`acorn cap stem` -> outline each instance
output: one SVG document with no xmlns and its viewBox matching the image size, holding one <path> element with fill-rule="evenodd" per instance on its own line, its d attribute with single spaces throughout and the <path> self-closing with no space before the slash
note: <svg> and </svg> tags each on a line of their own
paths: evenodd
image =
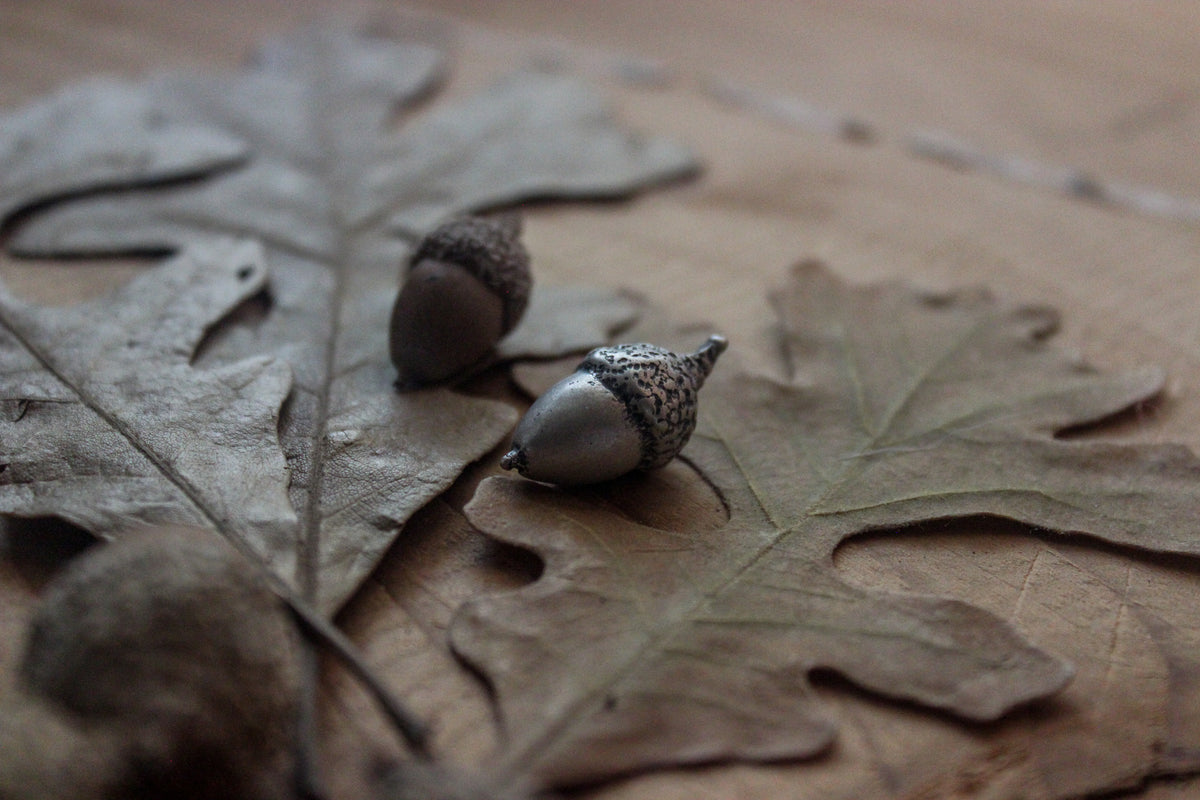
<svg viewBox="0 0 1200 800">
<path fill-rule="evenodd" d="M 710 335 L 706 342 L 698 348 L 696 352 L 685 357 L 684 360 L 690 364 L 695 371 L 696 390 L 701 388 L 712 371 L 717 359 L 729 347 L 727 338 L 718 334 Z"/>
</svg>

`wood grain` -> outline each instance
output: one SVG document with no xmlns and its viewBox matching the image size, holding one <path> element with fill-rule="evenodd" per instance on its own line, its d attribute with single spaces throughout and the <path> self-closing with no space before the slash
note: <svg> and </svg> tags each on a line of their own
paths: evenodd
<svg viewBox="0 0 1200 800">
<path fill-rule="evenodd" d="M 892 3 L 780 2 L 649 4 L 620 0 L 591 4 L 528 0 L 431 0 L 420 5 L 428 13 L 449 13 L 458 62 L 449 93 L 462 93 L 515 66 L 551 60 L 602 85 L 628 123 L 690 143 L 707 163 L 704 178 L 624 205 L 538 209 L 528 219 L 526 241 L 545 280 L 633 286 L 684 322 L 707 320 L 732 339 L 738 356 L 762 370 L 772 369 L 765 289 L 800 258 L 817 257 L 854 281 L 896 277 L 935 286 L 982 285 L 1019 300 L 1047 302 L 1065 311 L 1064 339 L 1105 369 L 1154 362 L 1171 372 L 1171 389 L 1162 402 L 1101 435 L 1200 446 L 1200 227 L 977 169 L 954 170 L 914 155 L 908 138 L 917 131 L 942 130 L 985 153 L 1077 170 L 1100 180 L 1157 190 L 1182 201 L 1200 197 L 1195 131 L 1200 121 L 1200 10 L 1187 0 L 1130 5 L 1113 0 L 1054 4 L 1025 0 Z M 594 798 L 799 797 L 1065 797 L 1135 789 L 1149 778 L 1200 771 L 1200 627 L 1190 612 L 1200 599 L 1200 566 L 1184 559 L 1155 559 L 1080 542 L 1051 542 L 1011 526 L 974 521 L 897 538 L 854 541 L 837 554 L 844 576 L 872 586 L 955 596 L 1004 616 L 1038 644 L 1076 662 L 1078 678 L 1060 699 L 987 726 L 967 726 L 928 712 L 886 704 L 831 680 L 820 688 L 845 733 L 834 750 L 817 761 L 764 767 L 722 765 L 642 776 L 588 793 Z M 0 0 L 0 107 L 11 107 L 96 72 L 132 76 L 169 68 L 231 69 L 263 37 L 313 18 L 390 10 L 386 4 L 211 0 L 187 3 Z M 460 598 L 472 588 L 503 585 L 491 554 L 444 509 L 428 521 L 456 532 L 439 546 L 429 533 L 405 552 L 429 561 L 428 575 L 414 574 L 411 559 L 391 558 L 342 619 L 396 686 L 439 719 L 439 748 L 484 769 L 494 736 L 484 691 L 453 673 L 438 638 L 449 618 L 438 598 Z M 89 296 L 139 269 L 130 263 L 95 269 L 1 260 L 3 275 L 20 293 L 48 301 Z M 724 102 L 712 90 L 718 80 L 775 100 L 802 100 L 832 115 L 864 121 L 874 135 L 865 143 L 771 115 L 769 104 Z M 11 663 L 29 582 L 6 564 L 0 669 Z M 1194 796 L 1195 784 L 1162 782 L 1143 791 L 1147 799 Z M 451 574 L 456 580 L 434 593 L 424 579 Z M 340 759 L 356 751 L 343 736 Z M 350 697 L 340 706 L 365 715 Z"/>
</svg>

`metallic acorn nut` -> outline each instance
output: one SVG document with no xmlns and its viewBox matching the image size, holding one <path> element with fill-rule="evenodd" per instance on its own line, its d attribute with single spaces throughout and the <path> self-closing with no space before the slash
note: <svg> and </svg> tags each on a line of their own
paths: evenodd
<svg viewBox="0 0 1200 800">
<path fill-rule="evenodd" d="M 535 401 L 514 431 L 511 449 L 501 458 L 501 466 L 534 480 L 565 485 L 596 483 L 613 479 L 634 470 L 649 470 L 665 466 L 681 451 L 696 427 L 697 394 L 728 342 L 723 336 L 713 335 L 694 354 L 680 355 L 650 344 L 630 344 L 598 348 L 590 352 L 572 374 L 555 385 Z"/>
<path fill-rule="evenodd" d="M 521 222 L 515 214 L 496 217 L 462 217 L 440 225 L 423 239 L 410 260 L 406 278 L 393 307 L 389 329 L 390 356 L 399 373 L 398 387 L 408 389 L 445 382 L 460 375 L 484 359 L 497 342 L 517 325 L 527 306 L 532 282 L 527 251 L 519 240 Z"/>
</svg>

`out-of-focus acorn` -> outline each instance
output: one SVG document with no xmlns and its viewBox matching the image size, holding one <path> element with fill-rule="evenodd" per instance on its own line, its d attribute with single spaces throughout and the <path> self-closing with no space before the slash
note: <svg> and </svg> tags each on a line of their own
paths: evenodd
<svg viewBox="0 0 1200 800">
<path fill-rule="evenodd" d="M 566 485 L 595 483 L 610 480 L 636 469 L 647 470 L 663 467 L 677 455 L 695 430 L 698 392 L 728 344 L 725 338 L 714 334 L 694 354 L 680 355 L 650 344 L 630 344 L 598 348 L 590 352 L 572 374 L 556 384 L 535 401 L 514 431 L 511 449 L 502 458 L 501 465 L 534 480 Z"/>
<path fill-rule="evenodd" d="M 409 261 L 407 276 L 393 307 L 389 334 L 390 356 L 399 373 L 398 388 L 409 389 L 446 382 L 460 376 L 485 359 L 498 341 L 516 326 L 527 306 L 532 282 L 527 251 L 520 241 L 520 219 L 513 214 L 494 217 L 462 217 L 442 224 L 424 238 Z"/>
<path fill-rule="evenodd" d="M 527 800 L 531 796 L 518 789 L 498 789 L 491 786 L 485 778 L 467 773 L 450 766 L 431 762 L 411 761 L 397 764 L 380 764 L 377 774 L 371 776 L 373 795 L 377 800 Z"/>
<path fill-rule="evenodd" d="M 53 785 L 64 790 L 55 796 L 208 798 L 231 797 L 278 800 L 294 796 L 296 725 L 301 675 L 299 636 L 292 618 L 255 568 L 213 532 L 179 528 L 130 534 L 81 556 L 51 586 L 33 618 L 24 657 L 18 669 L 16 710 L 61 721 L 72 738 L 53 748 L 37 746 L 38 730 L 20 731 L 0 726 L 0 797 L 27 797 L 20 785 Z M 103 769 L 80 774 L 70 762 L 89 749 L 105 753 Z M 24 758 L 12 750 L 37 751 L 37 759 Z"/>
</svg>

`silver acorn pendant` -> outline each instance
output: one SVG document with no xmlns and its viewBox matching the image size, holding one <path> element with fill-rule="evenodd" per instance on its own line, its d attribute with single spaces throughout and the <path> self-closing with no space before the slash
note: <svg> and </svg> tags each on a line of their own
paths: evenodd
<svg viewBox="0 0 1200 800">
<path fill-rule="evenodd" d="M 456 218 L 436 228 L 423 239 L 409 262 L 406 278 L 393 306 L 389 331 L 390 357 L 398 371 L 397 387 L 406 390 L 453 381 L 487 360 L 497 342 L 517 325 L 527 306 L 532 282 L 528 254 L 520 241 L 520 220 L 514 214 L 492 218 L 470 217 Z"/>
<path fill-rule="evenodd" d="M 630 344 L 596 348 L 586 356 L 577 369 L 537 399 L 517 426 L 509 452 L 502 457 L 501 465 L 533 480 L 565 485 L 589 484 L 611 480 L 634 470 L 649 470 L 666 466 L 682 449 L 696 427 L 698 392 L 728 344 L 725 338 L 714 334 L 694 354 L 680 355 L 650 344 Z"/>
</svg>

